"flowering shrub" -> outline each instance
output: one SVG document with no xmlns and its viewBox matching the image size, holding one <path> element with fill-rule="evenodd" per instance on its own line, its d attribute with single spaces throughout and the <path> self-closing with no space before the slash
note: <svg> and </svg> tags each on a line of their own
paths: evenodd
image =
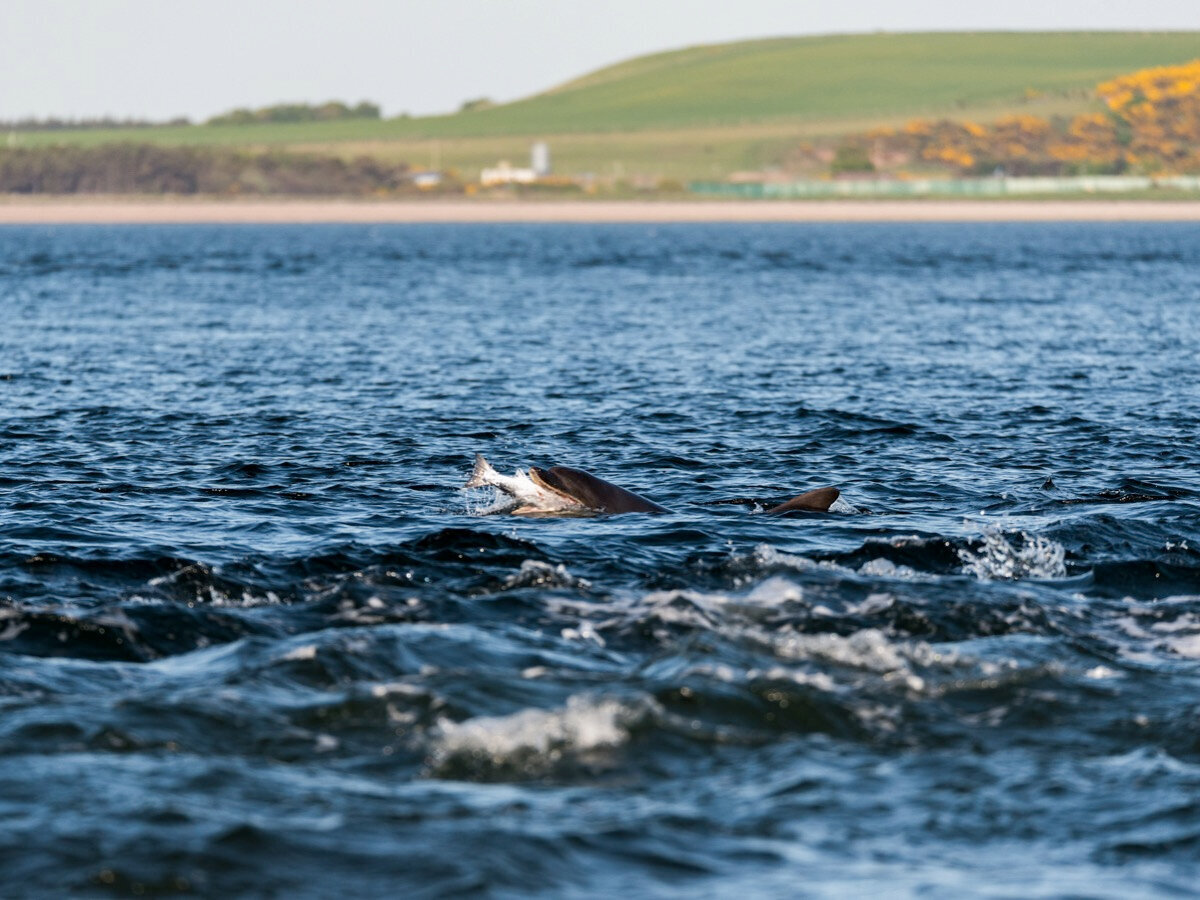
<svg viewBox="0 0 1200 900">
<path fill-rule="evenodd" d="M 945 165 L 962 174 L 989 174 L 998 168 L 1012 175 L 1141 172 L 1163 173 L 1200 172 L 1200 59 L 1186 64 L 1142 70 L 1097 85 L 1096 96 L 1103 105 L 1099 109 L 1070 118 L 1048 120 L 1032 115 L 1010 115 L 984 126 L 973 122 L 914 120 L 899 128 L 878 128 L 860 137 L 857 142 L 872 148 L 875 156 Z"/>
</svg>

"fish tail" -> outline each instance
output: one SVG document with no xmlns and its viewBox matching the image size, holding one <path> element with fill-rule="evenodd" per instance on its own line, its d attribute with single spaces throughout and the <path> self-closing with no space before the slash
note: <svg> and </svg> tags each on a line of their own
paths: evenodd
<svg viewBox="0 0 1200 900">
<path fill-rule="evenodd" d="M 482 455 L 477 453 L 475 459 L 474 467 L 470 478 L 464 487 L 471 488 L 485 486 L 490 483 L 489 478 L 497 473 L 494 469 Z"/>
</svg>

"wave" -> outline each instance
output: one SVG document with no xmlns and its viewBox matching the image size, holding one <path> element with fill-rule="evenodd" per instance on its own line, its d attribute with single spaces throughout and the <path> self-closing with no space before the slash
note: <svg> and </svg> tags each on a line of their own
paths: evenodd
<svg viewBox="0 0 1200 900">
<path fill-rule="evenodd" d="M 667 644 L 689 633 L 717 632 L 742 618 L 815 632 L 848 635 L 865 628 L 940 642 L 1014 633 L 1061 634 L 1076 629 L 1069 616 L 1077 595 L 1105 598 L 1182 596 L 1200 591 L 1200 565 L 1187 541 L 1166 542 L 1161 558 L 1087 560 L 1083 541 L 1120 531 L 1119 527 L 1068 521 L 1050 536 L 989 530 L 980 539 L 916 534 L 861 540 L 842 550 L 801 553 L 762 542 L 745 551 L 729 541 L 722 551 L 719 535 L 667 521 L 624 531 L 625 522 L 603 523 L 606 540 L 619 542 L 621 562 L 594 548 L 589 523 L 573 523 L 544 532 L 526 522 L 509 533 L 462 527 L 440 528 L 395 545 L 341 544 L 312 555 L 250 558 L 218 565 L 175 556 L 134 555 L 124 559 L 4 554 L 25 575 L 0 584 L 11 596 L 0 599 L 0 649 L 31 655 L 146 661 L 256 635 L 281 636 L 312 629 L 414 622 L 503 622 L 538 625 L 596 644 Z M 1149 529 L 1139 540 L 1161 540 L 1162 531 Z M 995 587 L 967 588 L 966 581 Z"/>
<path fill-rule="evenodd" d="M 633 730 L 661 713 L 661 707 L 649 697 L 626 699 L 572 695 L 563 707 L 549 710 L 527 709 L 505 716 L 472 718 L 461 722 L 441 719 L 430 735 L 431 747 L 427 765 L 431 777 L 483 780 L 540 778 L 584 769 L 593 770 L 615 766 L 614 752 L 629 741 Z"/>
<path fill-rule="evenodd" d="M 1024 532 L 1007 535 L 997 530 L 985 531 L 981 542 L 976 547 L 958 549 L 958 555 L 965 572 L 983 580 L 1013 580 L 1031 578 L 1066 578 L 1065 549 L 1061 544 L 1041 536 L 1031 536 Z"/>
<path fill-rule="evenodd" d="M 197 605 L 136 602 L 109 605 L 92 610 L 34 609 L 9 606 L 0 610 L 0 649 L 29 656 L 144 662 L 233 641 L 248 635 L 279 635 L 289 628 L 302 628 L 300 621 L 290 626 L 240 614 L 235 610 L 218 610 Z"/>
</svg>

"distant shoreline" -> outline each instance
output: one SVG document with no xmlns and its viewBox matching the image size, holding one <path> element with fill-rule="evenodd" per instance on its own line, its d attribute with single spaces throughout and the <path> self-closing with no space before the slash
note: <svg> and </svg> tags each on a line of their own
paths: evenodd
<svg viewBox="0 0 1200 900">
<path fill-rule="evenodd" d="M 328 199 L 214 200 L 210 199 L 78 197 L 14 198 L 0 196 L 0 224 L 152 224 L 523 223 L 886 222 L 954 222 L 1091 221 L 1200 222 L 1200 201 L 1078 199 L 1068 200 L 940 200 L 862 201 L 858 200 L 756 201 L 616 201 L 594 200 L 498 201 L 492 200 L 368 201 Z"/>
</svg>

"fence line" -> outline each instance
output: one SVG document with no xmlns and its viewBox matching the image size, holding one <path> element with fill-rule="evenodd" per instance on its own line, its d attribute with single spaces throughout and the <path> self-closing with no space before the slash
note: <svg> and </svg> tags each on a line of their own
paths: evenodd
<svg viewBox="0 0 1200 900">
<path fill-rule="evenodd" d="M 744 199 L 764 199 L 848 197 L 964 196 L 969 197 L 1025 196 L 1037 194 L 1116 193 L 1163 188 L 1181 190 L 1200 190 L 1200 176 L 1083 176 L 1079 177 L 999 177 L 968 179 L 861 180 L 730 183 L 722 182 L 691 182 L 688 189 L 695 193 Z"/>
</svg>

